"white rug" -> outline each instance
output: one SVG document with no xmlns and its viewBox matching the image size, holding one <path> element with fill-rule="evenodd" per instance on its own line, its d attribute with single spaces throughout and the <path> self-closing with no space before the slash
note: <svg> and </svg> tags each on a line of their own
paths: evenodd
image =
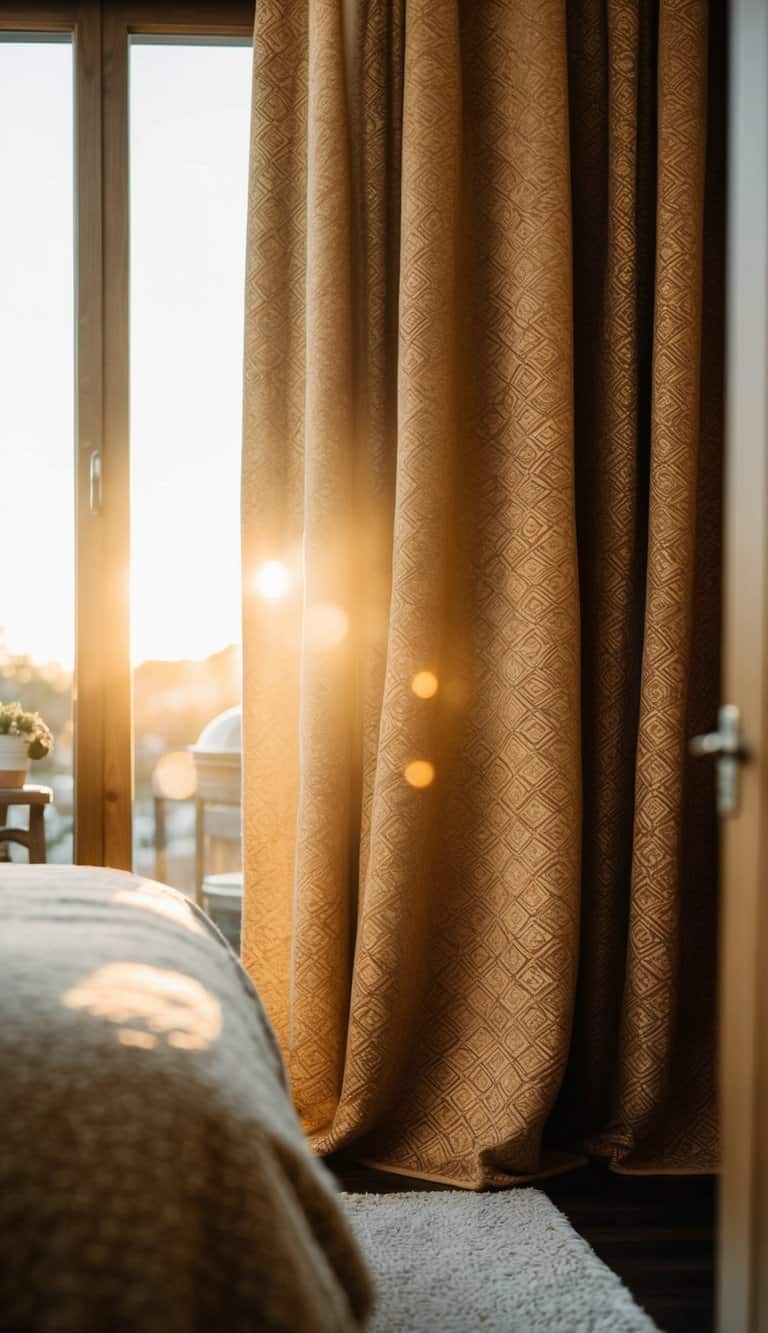
<svg viewBox="0 0 768 1333">
<path fill-rule="evenodd" d="M 511 1190 L 489 1194 L 449 1191 L 379 1195 L 345 1194 L 340 1197 L 374 1276 L 377 1294 L 376 1307 L 366 1333 L 650 1333 L 656 1326 L 640 1308 L 617 1276 L 607 1268 L 543 1193 L 533 1189 Z"/>
</svg>

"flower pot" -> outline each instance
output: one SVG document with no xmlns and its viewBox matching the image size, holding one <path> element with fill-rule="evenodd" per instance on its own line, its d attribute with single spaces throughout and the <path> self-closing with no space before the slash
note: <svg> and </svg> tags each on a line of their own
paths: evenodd
<svg viewBox="0 0 768 1333">
<path fill-rule="evenodd" d="M 0 739 L 0 788 L 22 788 L 26 781 L 29 767 L 28 744 L 24 737 L 13 735 L 1 734 Z"/>
</svg>

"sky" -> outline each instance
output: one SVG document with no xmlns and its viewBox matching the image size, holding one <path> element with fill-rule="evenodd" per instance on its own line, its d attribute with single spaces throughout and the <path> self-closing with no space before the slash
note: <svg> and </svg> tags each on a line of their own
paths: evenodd
<svg viewBox="0 0 768 1333">
<path fill-rule="evenodd" d="M 251 59 L 249 46 L 134 44 L 131 51 L 131 244 L 132 656 L 135 663 L 150 658 L 200 658 L 240 639 L 239 515 L 242 333 Z M 0 622 L 9 650 L 72 666 L 74 586 L 73 461 L 73 252 L 72 59 L 70 43 L 0 43 Z"/>
</svg>

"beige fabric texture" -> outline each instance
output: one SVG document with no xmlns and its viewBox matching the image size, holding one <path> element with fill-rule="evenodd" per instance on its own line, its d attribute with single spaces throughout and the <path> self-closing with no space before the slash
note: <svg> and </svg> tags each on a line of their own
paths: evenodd
<svg viewBox="0 0 768 1333">
<path fill-rule="evenodd" d="M 624 1170 L 711 1170 L 717 1155 L 712 1085 L 716 836 L 711 771 L 685 759 L 685 737 L 712 724 L 717 697 L 722 288 L 722 10 L 699 0 L 362 0 L 348 68 L 340 0 L 298 5 L 260 0 L 256 15 L 246 308 L 243 487 L 245 960 L 280 1037 L 298 1110 L 316 1153 L 344 1150 L 387 1168 L 475 1188 L 518 1182 L 598 1152 Z M 268 602 L 253 584 L 260 565 L 273 559 L 291 570 L 289 595 Z M 433 672 L 438 690 L 426 699 L 411 687 L 418 672 Z M 414 760 L 432 765 L 426 787 L 408 782 Z"/>
<path fill-rule="evenodd" d="M 0 866 L 0 1329 L 5 1333 L 198 1333 L 359 1333 L 371 1304 L 371 1285 L 328 1173 L 309 1153 L 287 1093 L 282 1062 L 264 1012 L 239 962 L 202 912 L 174 890 L 119 871 L 79 867 Z"/>
</svg>

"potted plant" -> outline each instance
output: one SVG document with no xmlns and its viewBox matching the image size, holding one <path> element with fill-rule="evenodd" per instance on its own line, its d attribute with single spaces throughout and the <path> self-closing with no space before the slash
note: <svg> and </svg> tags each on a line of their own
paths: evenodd
<svg viewBox="0 0 768 1333">
<path fill-rule="evenodd" d="M 44 758 L 53 748 L 53 736 L 39 713 L 25 711 L 19 702 L 0 703 L 0 788 L 22 788 L 26 780 L 30 759 Z"/>
</svg>

